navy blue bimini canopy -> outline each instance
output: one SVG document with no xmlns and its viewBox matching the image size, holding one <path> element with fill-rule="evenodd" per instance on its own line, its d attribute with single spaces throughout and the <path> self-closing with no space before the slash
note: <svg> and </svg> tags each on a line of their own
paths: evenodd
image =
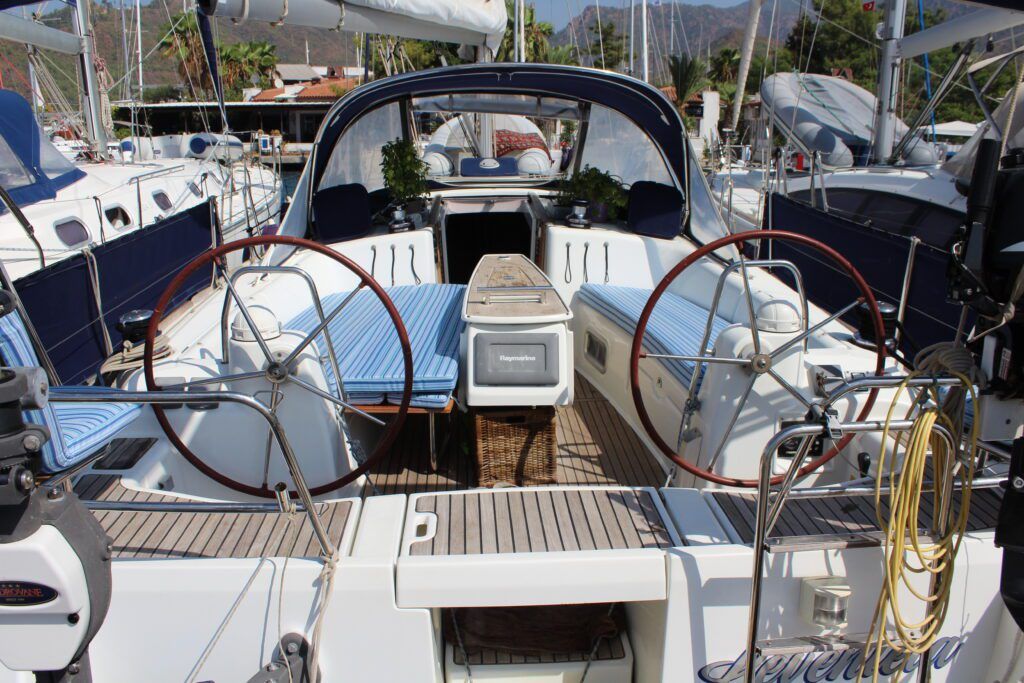
<svg viewBox="0 0 1024 683">
<path fill-rule="evenodd" d="M 85 177 L 85 173 L 62 155 L 42 133 L 29 104 L 22 96 L 11 91 L 0 89 L 0 183 L 19 206 L 55 198 L 57 191 Z M 0 212 L 6 210 L 0 205 Z"/>
<path fill-rule="evenodd" d="M 686 178 L 687 142 L 683 124 L 676 109 L 658 89 L 644 82 L 621 74 L 585 68 L 542 64 L 512 63 L 478 63 L 413 72 L 384 79 L 355 89 L 340 99 L 330 110 L 314 144 L 310 190 L 318 187 L 334 148 L 345 129 L 363 114 L 389 102 L 412 97 L 466 93 L 498 93 L 571 99 L 603 106 L 620 113 L 633 121 L 659 147 L 676 178 L 681 182 Z"/>
</svg>

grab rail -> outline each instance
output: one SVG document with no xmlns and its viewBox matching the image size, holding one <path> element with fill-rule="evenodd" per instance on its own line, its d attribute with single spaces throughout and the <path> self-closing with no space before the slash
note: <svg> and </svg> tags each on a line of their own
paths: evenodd
<svg viewBox="0 0 1024 683">
<path fill-rule="evenodd" d="M 280 447 L 300 500 L 313 529 L 315 535 L 325 557 L 333 557 L 334 548 L 319 516 L 316 512 L 310 491 L 293 450 L 285 434 L 283 426 L 277 416 L 265 405 L 255 398 L 236 392 L 202 392 L 202 402 L 235 403 L 248 407 L 259 413 L 266 421 Z M 184 403 L 196 400 L 196 393 L 184 391 L 169 391 L 147 392 L 143 391 L 83 390 L 67 387 L 58 394 L 51 394 L 48 399 L 52 402 L 126 403 L 155 405 Z"/>
<path fill-rule="evenodd" d="M 141 230 L 144 224 L 143 217 L 141 191 L 141 181 L 146 180 L 165 175 L 181 170 L 185 168 L 184 164 L 156 169 L 139 174 L 130 178 L 128 183 L 129 189 L 134 182 L 136 187 L 138 218 L 138 224 Z"/>
<path fill-rule="evenodd" d="M 718 309 L 725 283 L 729 275 L 742 267 L 777 267 L 786 269 L 793 275 L 801 301 L 804 332 L 809 329 L 809 307 L 801 274 L 794 264 L 786 260 L 767 259 L 742 262 L 738 261 L 727 265 L 719 277 L 713 297 L 700 347 L 697 353 L 704 354 L 709 343 L 713 325 L 715 313 Z M 696 388 L 697 382 L 701 374 L 701 367 L 703 363 L 697 362 L 695 366 L 688 390 L 688 396 L 692 397 Z M 804 349 L 807 349 L 808 340 L 804 339 Z M 751 325 L 756 325 L 756 321 L 751 319 Z M 749 288 L 749 279 L 744 284 Z"/>
<path fill-rule="evenodd" d="M 859 489 L 835 489 L 795 494 L 791 492 L 798 472 L 807 456 L 812 437 L 823 435 L 827 436 L 835 432 L 856 433 L 879 432 L 888 428 L 889 432 L 909 431 L 915 424 L 914 420 L 905 419 L 888 421 L 878 420 L 829 424 L 825 422 L 798 424 L 779 431 L 765 445 L 760 459 L 753 548 L 753 563 L 745 661 L 744 682 L 751 683 L 755 680 L 757 634 L 759 625 L 766 541 L 786 501 L 791 496 L 797 498 L 815 494 L 821 495 L 847 495 Z M 826 407 L 853 391 L 875 388 L 891 388 L 905 384 L 913 387 L 946 386 L 960 383 L 957 378 L 932 377 L 907 378 L 903 376 L 886 377 L 864 377 L 844 383 L 829 393 L 819 405 Z M 802 441 L 769 508 L 773 461 L 776 451 L 784 444 L 796 438 Z M 932 428 L 951 450 L 956 450 L 957 441 L 946 427 L 938 423 Z M 979 488 L 998 484 L 1000 480 L 991 478 L 977 481 Z"/>
</svg>

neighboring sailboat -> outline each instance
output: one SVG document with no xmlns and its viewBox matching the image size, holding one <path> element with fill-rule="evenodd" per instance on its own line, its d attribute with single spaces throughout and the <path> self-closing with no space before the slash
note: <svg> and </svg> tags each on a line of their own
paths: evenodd
<svg viewBox="0 0 1024 683">
<path fill-rule="evenodd" d="M 843 251 L 866 273 L 880 299 L 896 306 L 901 338 L 917 348 L 953 336 L 961 324 L 960 309 L 933 295 L 935 282 L 944 278 L 948 247 L 966 212 L 966 197 L 955 176 L 940 166 L 936 148 L 920 137 L 919 125 L 966 68 L 974 38 L 1024 22 L 1023 12 L 988 8 L 902 38 L 905 3 L 887 3 L 883 54 L 889 57 L 879 70 L 879 98 L 840 78 L 814 74 L 774 74 L 761 85 L 763 127 L 781 132 L 790 147 L 802 155 L 806 168 L 800 172 L 787 171 L 788 159 L 781 155 L 764 168 L 735 165 L 715 174 L 711 184 L 724 216 L 735 231 L 763 227 L 793 230 L 816 237 Z M 909 127 L 896 117 L 894 103 L 897 81 L 891 77 L 902 60 L 958 42 L 965 41 L 959 57 L 937 89 L 935 96 Z M 809 261 L 787 245 L 771 255 L 795 260 L 807 273 L 812 298 L 825 307 L 840 305 L 843 294 L 833 293 L 831 270 Z"/>
<path fill-rule="evenodd" d="M 0 12 L 0 37 L 77 55 L 84 84 L 82 116 L 86 124 L 86 139 L 79 141 L 75 162 L 67 159 L 43 133 L 29 104 L 16 93 L 0 90 L 0 182 L 13 206 L 0 205 L 0 258 L 13 280 L 62 381 L 76 384 L 95 378 L 102 362 L 121 347 L 115 329 L 122 314 L 155 304 L 154 283 L 165 281 L 186 261 L 216 243 L 258 234 L 278 221 L 281 202 L 280 179 L 274 170 L 244 158 L 242 142 L 234 136 L 206 133 L 186 135 L 144 136 L 135 131 L 111 151 L 94 69 L 88 0 L 76 2 L 76 34 L 69 34 Z M 231 265 L 242 262 L 240 253 Z"/>
</svg>

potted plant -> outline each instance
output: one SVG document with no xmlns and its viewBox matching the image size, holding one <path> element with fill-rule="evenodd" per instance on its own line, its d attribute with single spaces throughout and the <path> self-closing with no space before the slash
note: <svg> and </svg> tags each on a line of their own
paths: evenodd
<svg viewBox="0 0 1024 683">
<path fill-rule="evenodd" d="M 564 181 L 562 189 L 563 201 L 570 204 L 578 200 L 587 201 L 589 208 L 589 219 L 600 222 L 619 219 L 625 212 L 627 199 L 626 193 L 619 179 L 604 171 L 587 165 Z"/>
<path fill-rule="evenodd" d="M 421 199 L 427 190 L 427 167 L 421 159 L 413 142 L 405 139 L 396 139 L 383 145 L 381 151 L 382 155 L 381 166 L 385 188 L 390 194 L 393 211 L 391 225 L 392 231 L 408 230 L 412 225 L 406 218 L 408 205 L 413 201 Z"/>
</svg>

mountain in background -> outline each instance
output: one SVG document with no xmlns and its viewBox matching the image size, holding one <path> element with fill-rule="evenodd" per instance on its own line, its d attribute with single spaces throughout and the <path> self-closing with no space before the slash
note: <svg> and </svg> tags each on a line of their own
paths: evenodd
<svg viewBox="0 0 1024 683">
<path fill-rule="evenodd" d="M 719 7 L 707 4 L 697 5 L 675 3 L 648 5 L 649 23 L 649 51 L 651 63 L 660 62 L 669 54 L 682 52 L 707 59 L 708 50 L 713 54 L 725 47 L 739 47 L 746 26 L 749 2 L 729 7 Z M 599 18 L 602 25 L 614 24 L 616 31 L 628 39 L 629 8 L 601 7 L 590 5 L 572 19 L 566 27 L 552 36 L 552 43 L 556 45 L 579 45 L 584 63 L 589 64 L 593 56 L 588 49 L 595 35 L 591 28 L 597 26 Z M 800 6 L 791 0 L 779 0 L 774 32 L 783 41 L 799 16 Z M 772 21 L 772 2 L 765 2 L 759 22 L 759 35 L 767 39 Z M 639 62 L 640 42 L 640 10 L 638 2 L 635 11 L 635 48 Z"/>
<path fill-rule="evenodd" d="M 705 58 L 725 47 L 739 47 L 748 14 L 748 3 L 725 7 L 676 3 L 648 4 L 650 16 L 649 34 L 652 81 L 668 81 L 664 69 L 665 58 L 672 52 L 698 54 Z M 354 36 L 346 33 L 252 22 L 237 24 L 219 19 L 215 24 L 221 44 L 259 40 L 274 43 L 280 63 L 305 63 L 307 40 L 311 64 L 318 65 L 352 65 L 356 63 Z M 183 85 L 175 59 L 153 49 L 163 36 L 169 21 L 165 1 L 143 5 L 141 12 L 143 53 L 148 54 L 143 67 L 146 88 Z M 596 26 L 599 12 L 602 24 L 613 23 L 622 36 L 629 23 L 628 8 L 589 5 L 551 38 L 552 45 L 578 45 L 583 63 L 590 64 L 594 56 L 589 46 L 594 37 L 588 27 Z M 114 83 L 124 74 L 123 28 L 119 4 L 98 2 L 92 7 L 97 52 L 104 60 Z M 771 32 L 783 42 L 805 6 L 811 7 L 811 0 L 765 0 L 761 15 L 759 54 L 763 54 L 765 40 Z M 4 86 L 27 94 L 27 69 L 24 49 L 16 43 L 0 42 L 0 65 Z M 61 55 L 47 55 L 54 77 L 68 96 L 75 97 L 76 90 L 74 59 Z M 948 0 L 928 0 L 927 9 L 942 8 L 950 18 L 972 11 L 976 8 Z M 70 9 L 65 7 L 43 17 L 47 25 L 70 30 Z M 126 8 L 124 20 L 130 40 L 129 54 L 134 55 L 134 13 Z M 112 100 L 120 97 L 120 90 L 111 91 Z M 636 49 L 639 54 L 639 33 L 637 29 Z M 777 14 L 772 28 L 773 6 Z M 636 17 L 639 22 L 639 5 L 637 1 Z M 875 11 L 880 22 L 883 14 Z"/>
<path fill-rule="evenodd" d="M 706 61 L 722 48 L 738 48 L 741 43 L 749 11 L 749 1 L 736 5 L 723 7 L 707 4 L 649 3 L 649 55 L 652 80 L 656 82 L 669 81 L 663 66 L 669 53 L 685 53 Z M 612 23 L 623 40 L 628 42 L 629 8 L 590 5 L 551 37 L 552 44 L 578 46 L 581 64 L 600 64 L 599 56 L 593 48 L 599 17 L 601 25 Z M 757 54 L 764 54 L 765 44 L 769 37 L 783 44 L 805 8 L 810 11 L 814 8 L 811 0 L 763 0 L 759 23 Z M 926 0 L 925 11 L 941 10 L 948 20 L 975 11 L 977 7 L 952 0 Z M 636 1 L 634 13 L 636 26 L 635 31 L 636 69 L 639 70 L 640 40 L 640 6 Z M 883 21 L 883 12 L 875 10 L 878 22 Z M 623 53 L 628 55 L 628 43 Z M 849 3 L 854 0 L 836 0 Z"/>
<path fill-rule="evenodd" d="M 280 63 L 306 63 L 306 40 L 312 65 L 355 65 L 354 35 L 347 33 L 288 26 L 273 27 L 268 24 L 252 22 L 237 25 L 227 20 L 217 20 L 215 24 L 220 42 L 224 44 L 255 40 L 264 40 L 275 44 Z M 142 41 L 143 53 L 148 55 L 143 63 L 143 79 L 147 92 L 151 87 L 183 85 L 176 59 L 164 55 L 160 49 L 152 50 L 163 37 L 170 22 L 163 2 L 153 2 L 141 8 Z M 96 52 L 104 61 L 113 81 L 118 81 L 124 72 L 124 43 L 120 4 L 97 2 L 92 8 Z M 0 40 L 0 53 L 6 60 L 0 58 L 0 69 L 5 87 L 28 95 L 26 51 L 20 44 Z M 74 58 L 49 52 L 44 59 L 65 94 L 74 95 L 77 86 L 73 79 L 76 73 Z M 71 31 L 71 9 L 64 7 L 43 17 L 45 25 Z M 134 12 L 126 7 L 124 20 L 131 42 L 128 46 L 130 60 L 136 60 L 134 36 Z M 111 99 L 120 98 L 120 89 L 111 91 Z"/>
</svg>

